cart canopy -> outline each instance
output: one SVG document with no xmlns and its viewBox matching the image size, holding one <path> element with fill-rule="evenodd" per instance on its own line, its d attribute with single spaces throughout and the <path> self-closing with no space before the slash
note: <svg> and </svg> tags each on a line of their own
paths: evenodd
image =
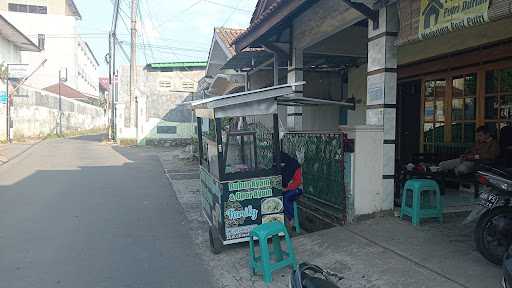
<svg viewBox="0 0 512 288">
<path fill-rule="evenodd" d="M 290 106 L 307 106 L 334 105 L 343 106 L 349 108 L 353 107 L 353 103 L 328 100 L 298 96 L 295 92 L 294 87 L 304 85 L 305 82 L 294 83 L 281 85 L 255 90 L 213 97 L 205 99 L 190 102 L 198 117 L 209 118 L 235 117 L 256 115 L 273 114 L 277 113 L 277 105 Z"/>
</svg>

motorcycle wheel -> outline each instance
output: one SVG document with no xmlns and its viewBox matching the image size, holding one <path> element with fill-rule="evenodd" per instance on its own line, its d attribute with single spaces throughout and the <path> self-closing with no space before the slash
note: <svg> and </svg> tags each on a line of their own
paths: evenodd
<svg viewBox="0 0 512 288">
<path fill-rule="evenodd" d="M 222 252 L 224 247 L 223 246 L 222 240 L 219 237 L 216 231 L 215 232 L 211 226 L 209 229 L 209 235 L 210 251 L 214 254 L 216 255 L 221 253 Z"/>
<path fill-rule="evenodd" d="M 489 211 L 489 213 L 483 215 L 478 222 L 474 232 L 474 238 L 477 250 L 489 261 L 497 265 L 501 265 L 505 254 L 512 243 L 510 225 L 512 224 L 512 207 L 499 207 Z"/>
</svg>

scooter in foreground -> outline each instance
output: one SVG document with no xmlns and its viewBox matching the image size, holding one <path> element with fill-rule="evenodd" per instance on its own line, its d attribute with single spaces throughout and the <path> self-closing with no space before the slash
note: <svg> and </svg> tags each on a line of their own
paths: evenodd
<svg viewBox="0 0 512 288">
<path fill-rule="evenodd" d="M 502 265 L 504 255 L 512 244 L 512 169 L 501 168 L 492 166 L 481 165 L 476 173 L 481 184 L 479 204 L 464 221 L 465 224 L 478 220 L 474 232 L 474 239 L 477 249 L 486 259 L 495 264 Z"/>
</svg>

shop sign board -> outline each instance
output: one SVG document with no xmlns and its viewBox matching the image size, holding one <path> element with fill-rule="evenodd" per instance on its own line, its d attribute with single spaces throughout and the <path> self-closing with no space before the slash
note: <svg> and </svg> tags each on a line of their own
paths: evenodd
<svg viewBox="0 0 512 288">
<path fill-rule="evenodd" d="M 431 39 L 450 32 L 463 30 L 468 27 L 482 24 L 489 21 L 488 16 L 489 0 L 420 0 L 419 35 L 419 39 Z"/>
<path fill-rule="evenodd" d="M 27 64 L 8 64 L 8 78 L 11 79 L 21 79 L 26 78 L 29 74 L 29 65 Z"/>
<path fill-rule="evenodd" d="M 0 91 L 0 104 L 7 104 L 7 95 L 6 91 Z"/>
<path fill-rule="evenodd" d="M 205 215 L 211 224 L 226 241 L 241 239 L 248 237 L 251 230 L 258 225 L 264 223 L 277 220 L 278 221 L 284 222 L 284 206 L 282 194 L 281 176 L 276 176 L 256 178 L 225 182 L 220 182 L 208 172 L 205 168 L 201 167 L 200 175 L 202 208 Z"/>
<path fill-rule="evenodd" d="M 221 214 L 220 210 L 221 202 L 220 203 L 221 195 L 221 185 L 219 181 L 213 177 L 207 172 L 205 168 L 201 167 L 200 174 L 200 185 L 201 199 L 203 211 L 211 224 L 217 229 L 221 226 Z"/>
<path fill-rule="evenodd" d="M 225 229 L 225 236 L 226 240 L 233 240 L 248 237 L 251 230 L 258 225 L 264 223 L 277 220 L 278 221 L 284 222 L 282 189 L 280 176 L 272 176 L 259 178 L 247 179 L 223 183 L 223 214 Z"/>
</svg>

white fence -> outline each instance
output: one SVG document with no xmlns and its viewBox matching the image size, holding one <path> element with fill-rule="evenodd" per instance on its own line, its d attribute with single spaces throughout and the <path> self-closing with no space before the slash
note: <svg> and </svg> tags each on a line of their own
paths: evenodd
<svg viewBox="0 0 512 288">
<path fill-rule="evenodd" d="M 13 121 L 12 138 L 17 139 L 39 137 L 43 137 L 49 134 L 56 133 L 59 126 L 59 96 L 50 92 L 27 88 L 21 88 L 14 99 L 11 113 L 11 117 Z M 76 132 L 95 129 L 101 129 L 106 127 L 107 119 L 103 109 L 92 105 L 62 97 L 62 128 L 63 132 Z M 0 139 L 5 139 L 6 135 L 5 105 L 0 105 Z"/>
</svg>

